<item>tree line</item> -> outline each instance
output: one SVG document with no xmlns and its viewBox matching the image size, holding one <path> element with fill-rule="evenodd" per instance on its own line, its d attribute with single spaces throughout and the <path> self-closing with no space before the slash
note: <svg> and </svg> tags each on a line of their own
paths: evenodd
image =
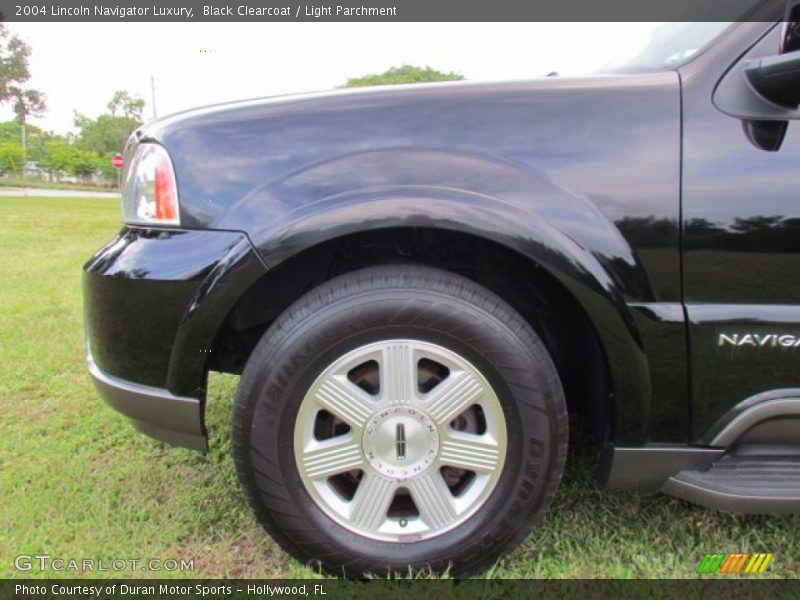
<svg viewBox="0 0 800 600">
<path fill-rule="evenodd" d="M 0 123 L 0 176 L 21 177 L 24 163 L 33 163 L 41 176 L 51 181 L 58 181 L 68 175 L 86 181 L 93 177 L 112 184 L 116 181 L 117 171 L 112 167 L 111 160 L 114 155 L 121 152 L 129 135 L 141 124 L 144 101 L 124 91 L 117 91 L 107 106 L 107 112 L 93 118 L 76 112 L 74 122 L 77 130 L 76 134 L 60 135 L 28 124 L 24 125 L 17 119 Z M 22 142 L 24 136 L 25 148 Z"/>
<path fill-rule="evenodd" d="M 715 223 L 703 218 L 690 218 L 685 221 L 683 227 L 683 246 L 686 250 L 705 249 L 732 251 L 771 252 L 791 253 L 800 252 L 800 218 L 788 217 L 781 215 L 758 215 L 746 217 L 737 217 L 727 224 Z M 677 220 L 649 217 L 627 217 L 614 222 L 630 244 L 636 247 L 647 248 L 665 248 L 674 247 L 678 244 L 679 232 Z"/>
</svg>

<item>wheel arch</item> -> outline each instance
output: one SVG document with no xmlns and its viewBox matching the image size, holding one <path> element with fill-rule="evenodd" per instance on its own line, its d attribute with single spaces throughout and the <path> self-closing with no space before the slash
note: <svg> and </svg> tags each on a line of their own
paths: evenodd
<svg viewBox="0 0 800 600">
<path fill-rule="evenodd" d="M 264 255 L 271 268 L 237 300 L 217 333 L 209 366 L 213 369 L 239 373 L 252 348 L 269 325 L 285 308 L 313 287 L 331 278 L 361 268 L 383 264 L 418 264 L 441 268 L 466 276 L 503 297 L 535 327 L 553 355 L 573 409 L 577 407 L 591 423 L 594 433 L 603 440 L 619 438 L 622 426 L 628 440 L 644 431 L 646 416 L 640 399 L 650 392 L 646 365 L 633 323 L 623 302 L 609 290 L 610 280 L 591 276 L 600 265 L 584 254 L 588 265 L 554 250 L 553 245 L 531 239 L 532 244 L 502 242 L 466 229 L 432 223 L 410 225 L 406 224 L 357 230 L 325 239 L 293 252 L 285 250 Z M 523 253 L 521 246 L 540 251 Z M 291 236 L 282 238 L 292 247 Z"/>
</svg>

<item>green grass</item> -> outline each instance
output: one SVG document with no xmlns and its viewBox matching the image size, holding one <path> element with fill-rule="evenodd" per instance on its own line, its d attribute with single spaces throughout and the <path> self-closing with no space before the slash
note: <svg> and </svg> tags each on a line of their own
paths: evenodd
<svg viewBox="0 0 800 600">
<path fill-rule="evenodd" d="M 40 179 L 32 178 L 24 180 L 18 179 L 0 179 L 0 188 L 4 187 L 45 189 L 64 190 L 87 191 L 92 191 L 113 192 L 118 190 L 116 183 L 103 184 L 56 182 L 52 182 Z"/>
<path fill-rule="evenodd" d="M 143 436 L 97 398 L 84 369 L 79 268 L 119 227 L 119 208 L 115 201 L 91 199 L 0 198 L 0 369 L 0 487 L 3 507 L 0 511 L 0 577 L 57 576 L 58 572 L 16 572 L 12 566 L 15 555 L 44 553 L 67 559 L 161 558 L 194 559 L 194 572 L 66 573 L 70 576 L 310 577 L 315 573 L 287 557 L 257 525 L 240 497 L 229 451 L 229 416 L 237 379 L 231 376 L 211 375 L 208 420 L 212 437 L 208 456 L 166 447 Z M 692 577 L 705 552 L 762 551 L 777 553 L 765 576 L 794 578 L 800 566 L 800 516 L 746 516 L 717 513 L 660 495 L 612 494 L 598 488 L 591 475 L 597 451 L 582 443 L 570 456 L 566 477 L 547 520 L 514 552 L 485 574 L 492 577 L 606 578 L 611 577 Z"/>
</svg>

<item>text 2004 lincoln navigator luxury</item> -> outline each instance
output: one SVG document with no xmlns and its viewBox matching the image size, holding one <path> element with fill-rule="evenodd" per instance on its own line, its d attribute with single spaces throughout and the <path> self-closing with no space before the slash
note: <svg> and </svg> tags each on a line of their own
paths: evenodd
<svg viewBox="0 0 800 600">
<path fill-rule="evenodd" d="M 657 490 L 724 511 L 800 512 L 800 346 L 800 137 L 800 26 L 800 8 L 766 2 L 755 20 L 733 24 L 677 23 L 665 26 L 641 55 L 603 75 L 503 83 L 446 83 L 265 99 L 194 110 L 150 123 L 134 134 L 125 152 L 122 231 L 85 265 L 84 283 L 88 366 L 101 395 L 145 433 L 174 444 L 204 451 L 206 386 L 208 370 L 242 373 L 232 420 L 233 452 L 243 491 L 261 523 L 293 555 L 351 575 L 428 566 L 461 574 L 475 572 L 518 544 L 545 512 L 560 482 L 568 445 L 568 417 L 580 414 L 606 448 L 598 459 L 600 480 L 611 489 Z"/>
</svg>

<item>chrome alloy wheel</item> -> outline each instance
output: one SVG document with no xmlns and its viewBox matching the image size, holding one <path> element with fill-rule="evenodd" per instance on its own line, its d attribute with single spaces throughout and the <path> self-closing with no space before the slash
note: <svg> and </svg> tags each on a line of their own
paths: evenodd
<svg viewBox="0 0 800 600">
<path fill-rule="evenodd" d="M 449 531 L 469 518 L 486 502 L 497 483 L 506 460 L 506 426 L 504 412 L 491 385 L 479 371 L 463 357 L 442 346 L 421 341 L 398 339 L 369 344 L 358 348 L 337 359 L 318 376 L 303 399 L 295 422 L 294 439 L 295 462 L 306 490 L 321 509 L 340 526 L 368 538 L 393 542 L 409 542 L 431 538 Z"/>
</svg>

